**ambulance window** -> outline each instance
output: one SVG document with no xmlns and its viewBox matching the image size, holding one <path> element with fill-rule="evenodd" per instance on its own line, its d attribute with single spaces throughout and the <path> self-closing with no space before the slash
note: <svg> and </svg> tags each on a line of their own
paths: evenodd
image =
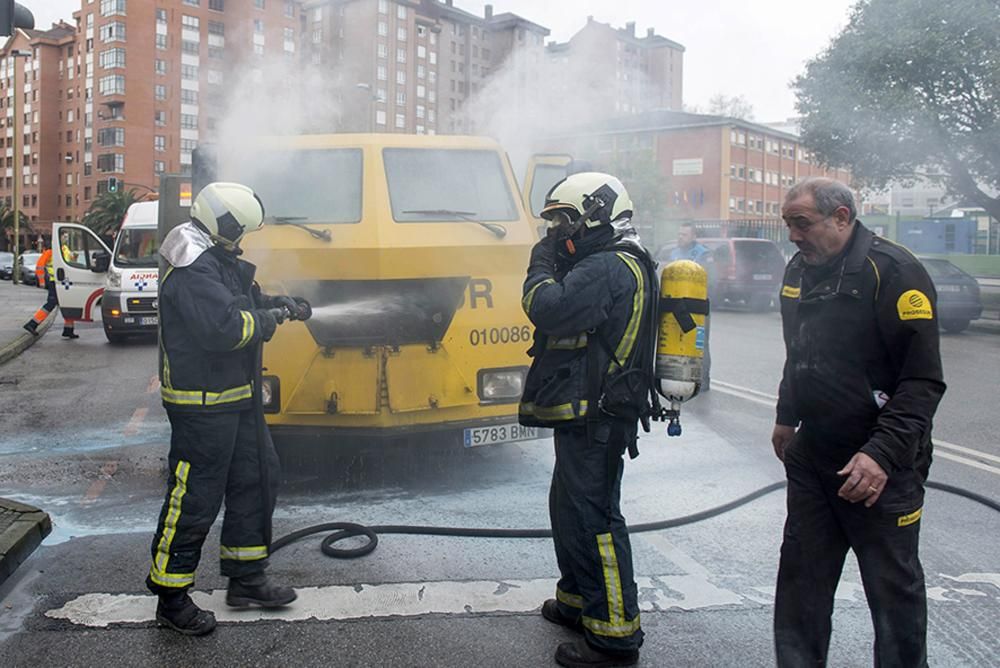
<svg viewBox="0 0 1000 668">
<path fill-rule="evenodd" d="M 393 217 L 396 222 L 463 222 L 462 215 L 448 216 L 438 212 L 449 211 L 465 214 L 479 221 L 516 221 L 519 216 L 500 157 L 497 152 L 487 150 L 423 149 L 384 149 L 383 154 Z"/>
<path fill-rule="evenodd" d="M 60 244 L 59 249 L 53 249 L 53 253 L 60 252 L 65 263 L 69 266 L 84 269 L 90 269 L 91 251 L 95 250 L 100 246 L 91 236 L 82 230 L 74 228 L 61 229 L 59 238 Z"/>
<path fill-rule="evenodd" d="M 255 151 L 234 156 L 219 172 L 221 180 L 238 182 L 253 188 L 262 201 L 267 216 L 297 218 L 306 223 L 350 224 L 360 222 L 362 205 L 362 153 L 360 149 L 304 149 L 292 150 Z"/>
<path fill-rule="evenodd" d="M 156 267 L 158 263 L 157 251 L 159 247 L 156 228 L 124 228 L 118 237 L 115 254 L 115 263 L 120 266 Z"/>
<path fill-rule="evenodd" d="M 539 164 L 535 166 L 531 190 L 529 196 L 532 215 L 537 218 L 544 207 L 545 197 L 554 185 L 566 177 L 566 165 L 559 165 Z"/>
</svg>

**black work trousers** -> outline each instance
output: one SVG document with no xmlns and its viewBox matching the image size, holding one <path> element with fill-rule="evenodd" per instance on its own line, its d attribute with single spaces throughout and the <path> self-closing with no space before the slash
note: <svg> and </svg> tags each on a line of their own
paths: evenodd
<svg viewBox="0 0 1000 668">
<path fill-rule="evenodd" d="M 601 421 L 590 426 L 590 439 L 586 428 L 555 429 L 555 464 L 549 498 L 549 508 L 556 556 L 560 574 L 556 594 L 560 610 L 567 618 L 581 617 L 587 642 L 593 647 L 610 652 L 623 652 L 638 649 L 643 641 L 629 535 L 620 508 L 620 499 L 623 464 L 622 456 L 628 444 L 636 439 L 636 426 L 616 421 Z"/>
<path fill-rule="evenodd" d="M 891 473 L 881 496 L 871 508 L 866 508 L 863 501 L 853 504 L 836 496 L 845 479 L 835 473 L 848 461 L 830 461 L 812 452 L 816 447 L 797 435 L 784 454 L 788 482 L 787 513 L 776 590 L 774 629 L 778 667 L 826 666 L 834 598 L 848 549 L 855 551 L 875 631 L 874 666 L 917 668 L 926 665 L 926 638 L 927 616 L 924 576 L 918 555 L 919 527 L 923 501 L 923 478 L 914 470 Z"/>
<path fill-rule="evenodd" d="M 155 593 L 166 593 L 192 587 L 203 544 L 224 499 L 226 504 L 220 544 L 221 573 L 228 577 L 239 577 L 263 571 L 266 567 L 269 548 L 271 522 L 279 477 L 278 459 L 267 429 L 263 425 L 264 451 L 269 489 L 265 490 L 261 480 L 260 453 L 258 446 L 258 421 L 264 418 L 252 409 L 237 412 L 203 413 L 172 411 L 166 411 L 172 427 L 169 467 L 168 489 L 151 547 L 152 563 L 146 585 Z"/>
</svg>

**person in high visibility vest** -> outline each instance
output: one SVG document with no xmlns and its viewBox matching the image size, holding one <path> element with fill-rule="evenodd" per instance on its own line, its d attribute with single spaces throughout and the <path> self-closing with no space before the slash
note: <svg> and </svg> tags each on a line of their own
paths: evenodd
<svg viewBox="0 0 1000 668">
<path fill-rule="evenodd" d="M 23 325 L 24 329 L 34 335 L 38 335 L 37 330 L 39 326 L 58 305 L 58 299 L 54 268 L 52 262 L 52 252 L 50 248 L 46 248 L 45 240 L 40 240 L 39 245 L 43 249 L 35 268 L 36 277 L 40 285 L 44 283 L 47 290 L 47 300 L 35 313 L 30 321 Z M 75 320 L 66 318 L 64 314 L 64 327 L 62 336 L 67 339 L 75 339 L 80 337 L 75 332 Z M 64 245 L 62 251 L 64 257 L 70 257 L 73 253 Z"/>
</svg>

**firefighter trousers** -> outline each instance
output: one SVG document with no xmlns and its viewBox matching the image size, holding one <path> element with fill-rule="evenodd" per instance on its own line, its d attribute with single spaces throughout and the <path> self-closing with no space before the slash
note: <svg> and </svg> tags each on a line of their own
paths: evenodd
<svg viewBox="0 0 1000 668">
<path fill-rule="evenodd" d="M 920 517 L 923 500 L 923 479 L 917 471 L 909 470 L 891 473 L 879 500 L 870 508 L 838 498 L 837 493 L 845 479 L 835 473 L 846 462 L 824 462 L 804 451 L 811 448 L 797 436 L 785 452 L 785 464 L 788 481 L 787 514 L 776 588 L 774 631 L 778 667 L 826 666 L 835 594 L 848 549 L 855 551 L 875 631 L 874 666 L 905 666 L 915 668 L 927 665 L 926 652 L 927 607 L 924 577 L 918 554 Z"/>
<path fill-rule="evenodd" d="M 637 426 L 611 420 L 592 423 L 589 438 L 587 428 L 556 428 L 555 433 L 555 463 L 549 498 L 549 507 L 555 552 L 560 573 L 556 594 L 560 612 L 570 618 L 581 618 L 587 642 L 595 648 L 609 652 L 625 652 L 638 649 L 642 645 L 643 633 L 641 629 L 629 534 L 620 507 L 620 498 L 624 450 L 636 438 Z"/>
<path fill-rule="evenodd" d="M 260 572 L 266 568 L 269 549 L 270 528 L 279 477 L 278 459 L 266 427 L 262 431 L 265 441 L 263 449 L 268 470 L 269 494 L 262 488 L 258 441 L 258 421 L 264 418 L 253 409 L 235 412 L 205 413 L 171 411 L 166 411 L 172 428 L 167 492 L 151 547 L 152 559 L 147 585 L 153 593 L 165 593 L 193 586 L 203 544 L 224 500 L 226 505 L 220 543 L 221 574 L 228 577 L 239 577 Z"/>
</svg>

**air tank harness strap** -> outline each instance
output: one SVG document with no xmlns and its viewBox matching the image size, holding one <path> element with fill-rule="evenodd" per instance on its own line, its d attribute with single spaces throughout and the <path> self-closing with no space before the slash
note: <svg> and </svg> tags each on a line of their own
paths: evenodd
<svg viewBox="0 0 1000 668">
<path fill-rule="evenodd" d="M 691 315 L 709 315 L 709 299 L 661 297 L 659 304 L 660 314 L 670 313 L 674 315 L 683 333 L 687 333 L 694 329 L 696 325 Z"/>
</svg>

